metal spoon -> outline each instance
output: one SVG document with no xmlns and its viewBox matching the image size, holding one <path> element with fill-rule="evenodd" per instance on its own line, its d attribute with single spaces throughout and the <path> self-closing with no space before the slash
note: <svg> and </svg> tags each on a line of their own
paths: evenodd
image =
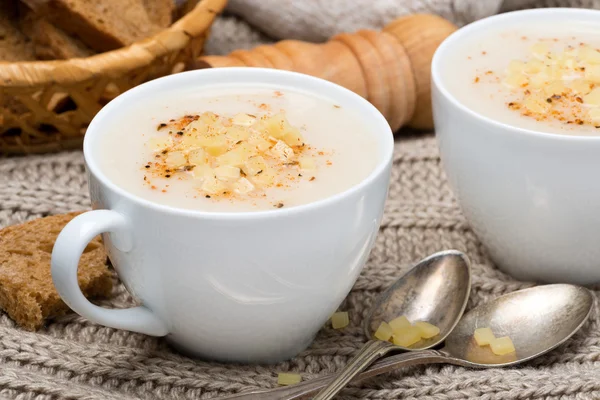
<svg viewBox="0 0 600 400">
<path fill-rule="evenodd" d="M 563 284 L 555 284 L 516 291 L 497 298 L 488 303 L 481 305 L 467 313 L 448 337 L 442 351 L 428 350 L 393 355 L 376 362 L 356 377 L 355 381 L 362 380 L 404 367 L 415 365 L 445 363 L 467 367 L 478 368 L 511 366 L 530 360 L 546 353 L 562 344 L 581 328 L 588 318 L 593 308 L 594 298 L 591 292 L 581 287 Z M 297 400 L 308 399 L 318 391 L 332 382 L 336 377 L 329 375 L 291 386 L 265 391 L 248 392 L 220 399 L 243 400 Z M 487 348 L 479 348 L 473 341 L 472 336 L 475 329 L 480 327 L 490 327 L 496 336 L 508 335 L 513 341 L 517 352 L 504 356 L 492 356 Z"/>
<path fill-rule="evenodd" d="M 313 400 L 324 400 L 331 399 L 357 375 L 379 358 L 392 351 L 412 351 L 429 349 L 439 344 L 451 333 L 464 313 L 470 293 L 471 281 L 470 262 L 466 255 L 458 251 L 450 250 L 434 254 L 422 260 L 398 280 L 380 296 L 372 307 L 365 321 L 364 329 L 366 337 L 371 338 L 359 352 L 327 387 L 316 396 Z M 389 342 L 374 339 L 373 335 L 382 321 L 389 321 L 404 314 L 410 321 L 426 321 L 440 328 L 440 333 L 432 338 L 419 341 L 410 347 L 397 346 Z"/>
</svg>

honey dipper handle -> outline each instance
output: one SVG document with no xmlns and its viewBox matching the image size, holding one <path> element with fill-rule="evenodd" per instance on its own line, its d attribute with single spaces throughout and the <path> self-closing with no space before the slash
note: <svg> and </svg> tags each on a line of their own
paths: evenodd
<svg viewBox="0 0 600 400">
<path fill-rule="evenodd" d="M 285 40 L 272 45 L 259 46 L 251 50 L 237 50 L 226 56 L 206 56 L 199 58 L 195 68 L 244 66 L 272 68 L 295 71 L 323 78 L 344 86 L 369 100 L 386 118 L 394 131 L 403 126 L 430 130 L 433 126 L 430 99 L 430 64 L 436 47 L 457 28 L 448 21 L 438 16 L 423 14 L 417 14 L 395 20 L 381 31 L 363 30 L 352 34 L 346 33 L 334 36 L 326 43 L 316 44 L 292 40 Z"/>
</svg>

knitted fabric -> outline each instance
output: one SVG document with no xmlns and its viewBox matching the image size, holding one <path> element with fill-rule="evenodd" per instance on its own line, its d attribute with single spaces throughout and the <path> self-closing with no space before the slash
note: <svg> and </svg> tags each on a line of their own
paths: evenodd
<svg viewBox="0 0 600 400">
<path fill-rule="evenodd" d="M 400 139 L 396 145 L 389 197 L 379 236 L 368 262 L 352 291 L 340 308 L 350 313 L 351 325 L 340 331 L 324 327 L 311 347 L 292 360 L 271 366 L 226 365 L 189 359 L 169 349 L 162 339 L 96 325 L 74 314 L 56 320 L 37 333 L 24 332 L 5 315 L 0 313 L 0 395 L 17 399 L 199 399 L 216 397 L 245 390 L 276 387 L 276 373 L 286 371 L 300 372 L 305 380 L 336 371 L 343 367 L 365 341 L 360 324 L 373 300 L 414 262 L 436 251 L 453 248 L 466 252 L 473 262 L 473 287 L 469 307 L 530 285 L 514 280 L 493 267 L 484 250 L 464 219 L 448 187 L 441 169 L 435 139 L 429 136 Z M 469 399 L 479 397 L 486 399 L 600 399 L 600 318 L 596 309 L 589 323 L 569 342 L 546 356 L 518 368 L 474 370 L 450 366 L 415 367 L 384 375 L 345 390 L 342 399 Z M 89 208 L 82 154 L 77 152 L 0 160 L 0 225 L 4 226 L 50 214 Z M 127 307 L 133 303 L 123 286 L 117 285 L 112 298 L 104 302 L 104 306 Z"/>
<path fill-rule="evenodd" d="M 4 314 L 0 312 L 0 398 L 26 400 L 74 399 L 101 400 L 162 399 L 206 399 L 243 391 L 276 387 L 277 372 L 298 372 L 307 380 L 337 371 L 345 365 L 366 340 L 360 327 L 367 310 L 378 295 L 418 260 L 437 251 L 454 248 L 466 252 L 473 262 L 473 285 L 469 308 L 509 292 L 532 285 L 517 281 L 494 268 L 485 251 L 462 215 L 445 180 L 434 138 L 430 135 L 409 137 L 400 135 L 396 145 L 389 197 L 379 235 L 368 262 L 348 297 L 340 308 L 349 312 L 351 325 L 338 332 L 325 325 L 310 348 L 292 360 L 271 366 L 227 365 L 190 359 L 171 350 L 162 339 L 96 325 L 73 313 L 52 322 L 37 333 L 23 331 Z M 597 303 L 591 319 L 568 343 L 545 356 L 517 368 L 474 370 L 451 366 L 415 367 L 401 370 L 354 385 L 343 391 L 340 398 L 351 399 L 518 399 L 600 399 L 600 317 Z M 504 10 L 536 5 L 599 6 L 598 0 L 406 0 L 364 0 L 361 13 L 347 11 L 357 1 L 230 0 L 229 14 L 216 21 L 207 48 L 208 53 L 224 54 L 237 48 L 247 48 L 283 37 L 302 37 L 317 41 L 337 31 L 380 27 L 391 19 L 411 11 L 437 12 L 461 24 Z M 90 208 L 81 151 L 53 155 L 0 159 L 0 227 L 52 214 Z M 128 307 L 134 303 L 122 285 L 116 284 L 112 298 L 99 304 L 111 307 Z M 300 7 L 300 3 L 314 7 Z"/>
</svg>

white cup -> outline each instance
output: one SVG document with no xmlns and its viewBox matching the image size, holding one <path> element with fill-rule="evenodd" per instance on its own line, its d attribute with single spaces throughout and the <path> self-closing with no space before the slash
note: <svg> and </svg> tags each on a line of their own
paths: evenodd
<svg viewBox="0 0 600 400">
<path fill-rule="evenodd" d="M 214 360 L 249 362 L 275 362 L 292 357 L 307 347 L 351 289 L 372 248 L 381 220 L 389 182 L 393 145 L 392 133 L 384 117 L 366 100 L 336 84 L 298 73 L 256 68 L 223 68 L 187 72 L 158 79 L 141 85 L 119 96 L 100 111 L 89 126 L 84 140 L 84 151 L 93 209 L 73 219 L 58 236 L 52 255 L 52 277 L 59 294 L 72 309 L 92 321 L 111 327 L 166 337 L 171 344 L 189 354 Z M 378 164 L 365 180 L 341 193 L 306 205 L 267 211 L 238 213 L 206 212 L 174 208 L 154 203 L 135 196 L 110 181 L 99 166 L 97 148 L 109 120 L 115 115 L 128 112 L 129 107 L 150 97 L 219 83 L 238 84 L 276 85 L 282 89 L 297 89 L 320 94 L 359 114 L 372 129 L 378 145 Z M 77 283 L 77 263 L 87 243 L 101 233 L 109 256 L 120 278 L 133 296 L 141 301 L 142 306 L 123 310 L 110 310 L 93 305 L 82 294 Z"/>
<path fill-rule="evenodd" d="M 600 136 L 592 137 L 560 135 L 533 131 L 508 125 L 477 114 L 460 103 L 445 85 L 442 70 L 454 67 L 446 61 L 449 55 L 461 48 L 465 39 L 482 34 L 489 29 L 521 23 L 525 26 L 535 20 L 560 23 L 597 23 L 600 19 L 600 11 L 577 9 L 537 9 L 502 14 L 481 20 L 460 29 L 445 40 L 435 53 L 432 66 L 432 95 L 435 126 L 443 164 L 451 186 L 467 219 L 499 268 L 520 279 L 547 282 L 568 282 L 582 284 L 600 283 Z"/>
</svg>

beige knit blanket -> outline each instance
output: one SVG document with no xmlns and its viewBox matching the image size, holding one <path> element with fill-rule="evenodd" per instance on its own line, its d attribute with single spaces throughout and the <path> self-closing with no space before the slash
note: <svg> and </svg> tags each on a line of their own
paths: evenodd
<svg viewBox="0 0 600 400">
<path fill-rule="evenodd" d="M 275 387 L 277 372 L 297 371 L 307 380 L 340 370 L 365 341 L 359 325 L 373 299 L 415 262 L 436 251 L 454 248 L 467 253 L 473 262 L 473 288 L 469 308 L 505 293 L 528 286 L 509 277 L 495 269 L 458 208 L 442 172 L 435 140 L 431 135 L 409 137 L 405 134 L 397 141 L 388 202 L 380 233 L 368 263 L 341 309 L 349 311 L 352 325 L 339 332 L 325 326 L 311 347 L 293 360 L 272 366 L 223 365 L 185 358 L 169 349 L 164 340 L 95 325 L 74 314 L 58 319 L 36 334 L 20 330 L 5 314 L 0 314 L 0 398 L 19 399 L 82 399 L 96 400 L 163 399 L 197 399 L 212 398 L 247 390 Z M 348 388 L 341 398 L 350 399 L 550 399 L 600 399 L 600 317 L 597 304 L 591 320 L 570 342 L 543 357 L 518 368 L 474 370 L 451 366 L 414 367 L 379 377 Z M 0 159 L 0 227 L 51 214 L 89 208 L 82 153 L 72 152 L 56 155 Z M 217 21 L 208 50 L 213 53 L 224 53 L 230 49 L 272 40 L 239 18 L 231 15 Z M 462 10 L 463 22 L 499 10 L 497 0 L 413 0 L 415 4 L 450 7 L 450 11 Z M 363 13 L 368 4 L 406 4 L 406 0 L 341 0 L 281 1 L 286 7 L 328 6 L 343 3 L 362 4 Z M 231 11 L 258 24 L 258 18 L 249 11 L 278 1 L 232 0 Z M 131 298 L 120 284 L 105 305 L 123 308 L 131 304 Z M 479 14 L 474 16 L 463 10 L 480 2 Z M 480 3 L 496 3 L 489 10 Z M 294 35 L 294 25 L 285 34 Z M 398 14 L 407 11 L 398 5 Z M 526 0 L 515 0 L 521 7 Z M 322 28 L 330 23 L 314 24 Z"/>
</svg>

